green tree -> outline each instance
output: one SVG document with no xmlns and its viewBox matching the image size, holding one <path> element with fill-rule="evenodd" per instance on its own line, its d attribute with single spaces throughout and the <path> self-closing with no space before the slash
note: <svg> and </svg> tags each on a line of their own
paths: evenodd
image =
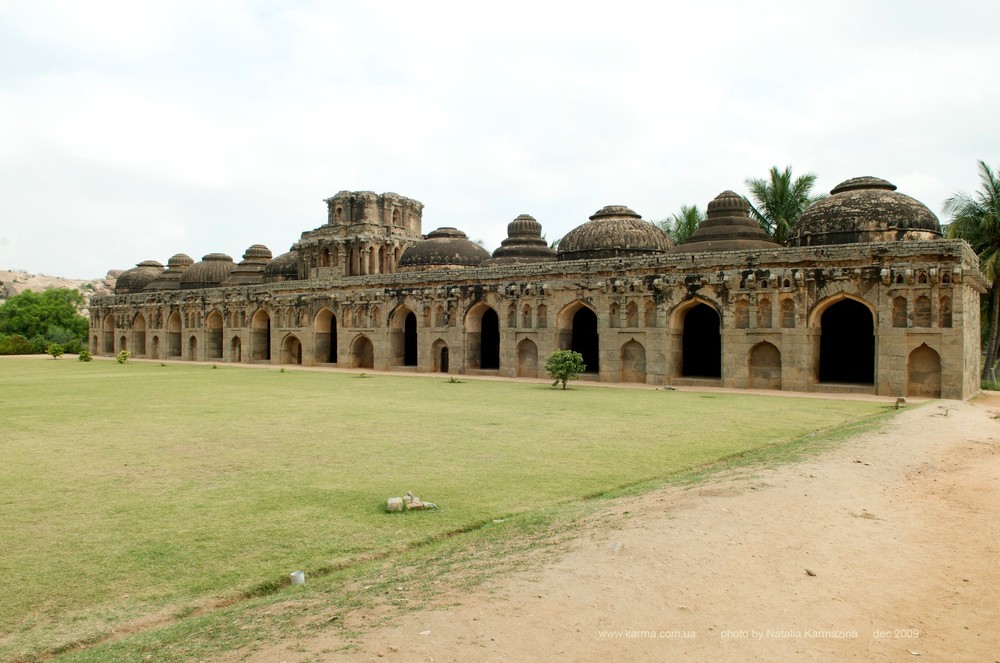
<svg viewBox="0 0 1000 663">
<path fill-rule="evenodd" d="M 993 379 L 993 371 L 997 361 L 1000 325 L 1000 177 L 983 161 L 979 161 L 978 165 L 981 184 L 980 189 L 973 194 L 958 192 L 944 202 L 944 213 L 951 216 L 951 220 L 946 229 L 947 237 L 966 239 L 978 254 L 982 273 L 991 284 L 987 294 L 989 311 L 988 337 L 986 343 L 986 358 L 982 372 L 983 379 Z"/>
<path fill-rule="evenodd" d="M 675 245 L 679 245 L 688 239 L 697 229 L 706 216 L 698 209 L 697 205 L 690 206 L 686 205 L 682 205 L 679 212 L 671 215 L 668 219 L 664 219 L 658 223 L 659 227 L 668 234 Z"/>
<path fill-rule="evenodd" d="M 82 340 L 86 338 L 88 327 L 88 319 L 79 314 L 86 302 L 78 290 L 64 288 L 48 289 L 42 293 L 27 291 L 10 298 L 0 306 L 0 334 L 15 334 L 28 338 L 40 337 L 56 342 L 65 343 L 72 339 Z"/>
<path fill-rule="evenodd" d="M 778 243 L 783 244 L 787 241 L 790 229 L 809 205 L 825 197 L 825 195 L 811 196 L 811 191 L 817 178 L 816 174 L 808 173 L 793 179 L 790 165 L 780 172 L 776 166 L 770 169 L 768 179 L 748 178 L 746 182 L 754 202 L 750 203 L 752 217 L 756 219 L 764 230 Z"/>
<path fill-rule="evenodd" d="M 50 343 L 47 348 L 47 353 L 51 355 L 55 359 L 59 359 L 64 353 L 63 348 L 60 344 L 56 343 Z"/>
<path fill-rule="evenodd" d="M 553 388 L 561 382 L 564 391 L 569 380 L 576 379 L 586 368 L 582 355 L 578 352 L 570 350 L 557 350 L 549 356 L 544 368 L 549 376 L 554 379 Z"/>
</svg>

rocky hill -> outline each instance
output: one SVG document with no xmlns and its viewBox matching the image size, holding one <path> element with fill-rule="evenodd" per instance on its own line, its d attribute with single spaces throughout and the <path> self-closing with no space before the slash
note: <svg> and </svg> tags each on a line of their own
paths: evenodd
<svg viewBox="0 0 1000 663">
<path fill-rule="evenodd" d="M 28 291 L 40 292 L 53 288 L 67 288 L 79 290 L 88 302 L 92 296 L 111 294 L 118 276 L 122 270 L 110 270 L 105 277 L 100 279 L 82 280 L 32 274 L 20 271 L 8 271 L 0 270 L 0 304 L 9 297 Z"/>
</svg>

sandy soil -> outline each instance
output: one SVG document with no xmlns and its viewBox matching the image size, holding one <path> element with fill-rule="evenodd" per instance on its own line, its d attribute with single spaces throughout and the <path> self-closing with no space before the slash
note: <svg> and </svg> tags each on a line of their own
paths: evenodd
<svg viewBox="0 0 1000 663">
<path fill-rule="evenodd" d="M 671 488 L 617 502 L 587 522 L 568 550 L 536 570 L 500 577 L 466 596 L 442 596 L 442 605 L 402 616 L 353 640 L 341 628 L 284 642 L 246 657 L 254 661 L 671 661 L 1000 661 L 1000 420 L 1000 395 L 989 394 L 972 403 L 940 401 L 908 409 L 882 430 L 854 438 L 821 455 L 802 462 L 719 479 L 688 489 Z"/>
</svg>

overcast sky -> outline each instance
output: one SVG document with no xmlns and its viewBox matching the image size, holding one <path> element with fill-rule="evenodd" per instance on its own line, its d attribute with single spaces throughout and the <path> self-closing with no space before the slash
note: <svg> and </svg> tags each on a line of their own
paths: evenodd
<svg viewBox="0 0 1000 663">
<path fill-rule="evenodd" d="M 523 212 L 538 218 L 549 241 L 560 237 L 607 204 L 625 204 L 650 221 L 665 218 L 685 204 L 705 205 L 726 188 L 745 194 L 747 177 L 765 177 L 771 165 L 818 174 L 818 193 L 854 176 L 873 175 L 887 179 L 938 213 L 949 194 L 978 188 L 977 159 L 1000 167 L 999 2 L 970 1 L 701 2 L 415 2 L 3 0 L 0 8 L 0 267 L 86 279 L 184 251 L 195 258 L 222 251 L 238 261 L 249 244 L 264 243 L 277 255 L 327 218 L 324 199 L 341 190 L 392 191 L 424 202 L 424 232 L 455 225 L 492 251 L 506 235 L 506 224 Z"/>
</svg>

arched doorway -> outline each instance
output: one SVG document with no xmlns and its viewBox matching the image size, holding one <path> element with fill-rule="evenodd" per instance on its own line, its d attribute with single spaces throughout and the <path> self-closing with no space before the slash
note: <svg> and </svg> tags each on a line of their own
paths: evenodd
<svg viewBox="0 0 1000 663">
<path fill-rule="evenodd" d="M 538 352 L 536 344 L 531 339 L 524 339 L 517 345 L 517 377 L 538 378 Z"/>
<path fill-rule="evenodd" d="M 570 345 L 570 349 L 582 354 L 586 373 L 599 373 L 600 369 L 599 358 L 599 345 L 598 322 L 596 313 L 586 306 L 581 306 L 574 314 L 572 320 L 572 335 Z"/>
<path fill-rule="evenodd" d="M 187 359 L 191 361 L 196 361 L 198 358 L 197 354 L 198 350 L 198 342 L 197 337 L 192 335 L 189 339 L 188 346 L 188 354 Z"/>
<path fill-rule="evenodd" d="M 643 345 L 633 339 L 622 346 L 620 357 L 620 382 L 645 383 L 647 378 L 646 369 L 646 353 Z"/>
<path fill-rule="evenodd" d="M 721 345 L 720 318 L 715 309 L 705 303 L 698 303 L 685 312 L 683 322 L 682 353 L 682 377 L 721 378 Z"/>
<path fill-rule="evenodd" d="M 260 309 L 253 314 L 251 321 L 251 361 L 270 361 L 271 357 L 271 320 L 269 315 L 264 310 Z"/>
<path fill-rule="evenodd" d="M 337 363 L 337 319 L 329 308 L 324 307 L 317 314 L 314 319 L 316 363 Z"/>
<path fill-rule="evenodd" d="M 417 366 L 418 353 L 417 338 L 417 318 L 414 312 L 405 306 L 401 306 L 392 313 L 390 325 L 390 341 L 391 365 L 413 367 Z"/>
<path fill-rule="evenodd" d="M 182 354 L 181 327 L 181 316 L 178 311 L 174 311 L 168 318 L 167 335 L 167 356 L 171 358 L 180 358 Z"/>
<path fill-rule="evenodd" d="M 941 363 L 939 354 L 924 343 L 910 353 L 907 362 L 907 396 L 935 398 L 941 398 Z"/>
<path fill-rule="evenodd" d="M 159 352 L 159 347 L 160 343 L 159 336 L 154 335 L 151 340 L 151 352 L 150 357 L 153 359 L 160 359 Z"/>
<path fill-rule="evenodd" d="M 449 350 L 447 345 L 443 340 L 439 339 L 434 342 L 432 347 L 433 365 L 433 372 L 449 373 Z"/>
<path fill-rule="evenodd" d="M 114 345 L 115 341 L 114 336 L 114 331 L 115 323 L 113 315 L 109 314 L 104 318 L 103 327 L 103 350 L 105 354 L 110 355 L 116 354 Z"/>
<path fill-rule="evenodd" d="M 471 309 L 466 317 L 467 355 L 470 367 L 489 370 L 499 369 L 500 363 L 499 350 L 500 346 L 499 319 L 495 310 L 488 305 L 480 303 Z"/>
<path fill-rule="evenodd" d="M 139 357 L 146 356 L 146 322 L 143 314 L 137 314 L 133 322 L 134 355 Z"/>
<path fill-rule="evenodd" d="M 350 355 L 350 368 L 368 368 L 370 369 L 374 367 L 374 349 L 371 340 L 362 335 L 356 338 L 351 346 Z"/>
<path fill-rule="evenodd" d="M 748 388 L 757 389 L 781 389 L 781 354 L 777 347 L 767 342 L 760 342 L 751 348 L 748 361 Z"/>
<path fill-rule="evenodd" d="M 207 318 L 205 323 L 206 329 L 206 359 L 221 359 L 223 356 L 223 319 L 221 314 L 214 309 Z"/>
<path fill-rule="evenodd" d="M 868 307 L 854 299 L 843 299 L 832 304 L 822 312 L 820 319 L 821 332 L 818 382 L 861 384 L 874 384 L 875 343 L 873 315 Z"/>
<path fill-rule="evenodd" d="M 301 365 L 302 361 L 302 345 L 298 338 L 294 335 L 288 335 L 285 339 L 282 345 L 282 364 L 290 364 Z"/>
<path fill-rule="evenodd" d="M 231 341 L 230 350 L 230 362 L 239 363 L 242 361 L 242 343 L 239 336 L 234 336 Z"/>
</svg>

